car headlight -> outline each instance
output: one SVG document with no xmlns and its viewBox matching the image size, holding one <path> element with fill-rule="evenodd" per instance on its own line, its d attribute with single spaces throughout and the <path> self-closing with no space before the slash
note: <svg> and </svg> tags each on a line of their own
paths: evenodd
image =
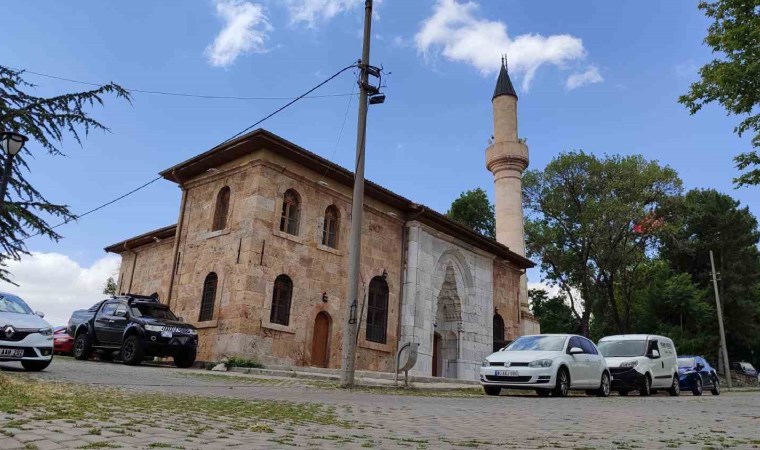
<svg viewBox="0 0 760 450">
<path fill-rule="evenodd" d="M 191 335 L 195 335 L 194 336 L 198 334 L 197 330 L 195 329 L 188 329 L 188 333 Z"/>
<path fill-rule="evenodd" d="M 482 362 L 482 367 L 488 367 L 490 366 L 490 362 L 486 359 L 485 358 Z"/>
<path fill-rule="evenodd" d="M 163 326 L 157 325 L 145 325 L 144 328 L 148 331 L 159 332 L 163 330 Z"/>
<path fill-rule="evenodd" d="M 552 365 L 553 361 L 550 359 L 541 359 L 539 360 L 533 361 L 529 363 L 529 367 L 534 367 L 532 368 L 541 367 L 549 367 Z"/>
<path fill-rule="evenodd" d="M 53 332 L 53 329 L 51 328 L 42 328 L 37 331 L 44 336 L 52 336 Z"/>
<path fill-rule="evenodd" d="M 629 361 L 626 361 L 620 364 L 620 367 L 623 368 L 633 368 L 637 366 L 639 361 L 633 360 Z"/>
</svg>

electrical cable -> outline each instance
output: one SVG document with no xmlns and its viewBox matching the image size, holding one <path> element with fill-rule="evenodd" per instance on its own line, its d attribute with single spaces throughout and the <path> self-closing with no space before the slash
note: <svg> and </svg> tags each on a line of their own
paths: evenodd
<svg viewBox="0 0 760 450">
<path fill-rule="evenodd" d="M 262 96 L 229 96 L 215 95 L 195 94 L 154 90 L 133 89 L 124 87 L 127 91 L 146 94 L 172 96 L 192 98 L 209 99 L 242 100 L 287 100 L 294 99 L 294 97 L 270 96 L 272 97 Z M 59 76 L 42 73 L 24 69 L 6 66 L 1 66 L 7 69 L 17 71 L 22 71 L 26 73 L 58 80 L 79 84 L 97 87 L 103 86 L 104 84 L 82 81 Z M 328 94 L 309 96 L 304 98 L 330 98 L 351 96 L 355 93 L 342 93 L 340 94 Z"/>
<path fill-rule="evenodd" d="M 299 96 L 294 98 L 289 102 L 253 124 L 214 147 L 214 149 L 236 138 L 252 128 L 258 125 L 287 108 L 329 82 L 347 70 L 358 66 L 356 63 L 344 68 Z M 152 184 L 163 177 L 159 176 L 127 193 L 82 214 L 51 227 L 50 229 L 54 229 L 79 219 L 104 208 Z M 21 240 L 24 241 L 43 233 L 39 232 Z"/>
</svg>

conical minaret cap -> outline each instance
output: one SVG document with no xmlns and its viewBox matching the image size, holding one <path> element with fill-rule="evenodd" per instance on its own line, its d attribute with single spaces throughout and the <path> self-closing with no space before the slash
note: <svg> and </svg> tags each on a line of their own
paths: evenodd
<svg viewBox="0 0 760 450">
<path fill-rule="evenodd" d="M 493 95 L 492 100 L 497 97 L 503 95 L 508 95 L 517 98 L 517 95 L 510 78 L 507 69 L 506 58 L 502 58 L 502 63 L 496 86 Z"/>
</svg>

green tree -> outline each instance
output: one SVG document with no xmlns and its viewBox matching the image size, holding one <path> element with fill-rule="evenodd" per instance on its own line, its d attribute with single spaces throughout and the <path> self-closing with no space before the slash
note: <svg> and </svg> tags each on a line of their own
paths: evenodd
<svg viewBox="0 0 760 450">
<path fill-rule="evenodd" d="M 601 158 L 582 152 L 562 153 L 550 162 L 543 171 L 527 171 L 524 177 L 523 201 L 526 211 L 526 242 L 529 255 L 541 260 L 541 269 L 548 281 L 557 285 L 567 297 L 571 310 L 579 319 L 581 333 L 588 336 L 591 314 L 601 310 L 618 333 L 627 332 L 631 326 L 635 291 L 647 281 L 642 270 L 656 246 L 658 234 L 668 226 L 671 200 L 681 192 L 681 182 L 674 170 L 638 156 L 608 156 Z"/>
<path fill-rule="evenodd" d="M 57 242 L 61 237 L 47 221 L 57 218 L 66 221 L 74 220 L 75 216 L 66 205 L 51 203 L 26 178 L 30 169 L 28 161 L 39 148 L 54 156 L 64 156 L 61 147 L 65 137 L 72 137 L 78 144 L 92 130 L 108 131 L 105 126 L 88 115 L 86 108 L 95 104 L 103 105 L 103 94 L 110 94 L 131 101 L 128 91 L 115 84 L 111 83 L 89 91 L 44 98 L 27 93 L 36 87 L 23 79 L 23 72 L 0 66 L 0 130 L 20 133 L 30 138 L 24 150 L 15 157 L 6 198 L 0 200 L 0 280 L 11 282 L 7 266 L 7 260 L 18 260 L 28 252 L 24 240 L 33 235 L 43 235 Z"/>
<path fill-rule="evenodd" d="M 117 291 L 117 285 L 113 277 L 109 277 L 106 282 L 105 286 L 104 287 L 103 294 L 112 295 L 116 295 Z"/>
<path fill-rule="evenodd" d="M 733 358 L 752 359 L 756 362 L 760 354 L 754 355 L 752 351 L 760 345 L 760 259 L 758 222 L 747 207 L 741 207 L 739 202 L 731 197 L 713 190 L 691 190 L 683 197 L 681 206 L 682 224 L 664 239 L 661 254 L 675 271 L 689 274 L 694 284 L 701 289 L 703 300 L 710 313 L 701 331 L 713 337 L 713 344 L 717 347 L 718 329 L 709 255 L 710 250 L 714 251 L 716 268 L 720 275 L 719 287 L 729 355 Z"/>
<path fill-rule="evenodd" d="M 549 293 L 543 289 L 529 289 L 528 294 L 530 302 L 531 311 L 539 321 L 542 333 L 578 333 L 579 329 L 578 322 L 571 309 L 568 305 L 563 295 L 549 296 Z"/>
<path fill-rule="evenodd" d="M 462 193 L 459 198 L 453 201 L 447 215 L 451 218 L 473 229 L 479 233 L 487 236 L 493 238 L 495 237 L 495 218 L 494 207 L 490 202 L 485 191 L 480 188 L 476 188 Z"/>
<path fill-rule="evenodd" d="M 698 7 L 713 21 L 709 28 L 704 43 L 711 47 L 717 57 L 700 69 L 700 80 L 692 84 L 689 92 L 678 99 L 693 115 L 706 104 L 717 101 L 729 114 L 744 117 L 734 130 L 739 136 L 748 131 L 756 133 L 751 142 L 754 149 L 760 147 L 760 2 L 756 0 L 720 0 L 712 2 L 701 1 Z M 760 154 L 756 150 L 736 156 L 735 161 L 738 169 L 747 171 L 735 179 L 738 186 L 760 184 Z"/>
</svg>

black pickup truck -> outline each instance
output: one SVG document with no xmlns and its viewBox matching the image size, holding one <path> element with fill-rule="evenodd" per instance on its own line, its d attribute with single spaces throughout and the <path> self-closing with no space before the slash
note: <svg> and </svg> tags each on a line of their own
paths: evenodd
<svg viewBox="0 0 760 450">
<path fill-rule="evenodd" d="M 126 294 L 99 302 L 89 309 L 76 311 L 69 320 L 68 333 L 75 338 L 73 353 L 77 360 L 88 360 L 94 350 L 102 350 L 109 353 L 119 350 L 123 363 L 130 365 L 138 365 L 148 357 L 173 357 L 175 366 L 184 368 L 189 367 L 195 362 L 198 340 L 196 328 L 176 317 L 166 305 L 159 303 L 156 298 L 131 294 Z"/>
</svg>

